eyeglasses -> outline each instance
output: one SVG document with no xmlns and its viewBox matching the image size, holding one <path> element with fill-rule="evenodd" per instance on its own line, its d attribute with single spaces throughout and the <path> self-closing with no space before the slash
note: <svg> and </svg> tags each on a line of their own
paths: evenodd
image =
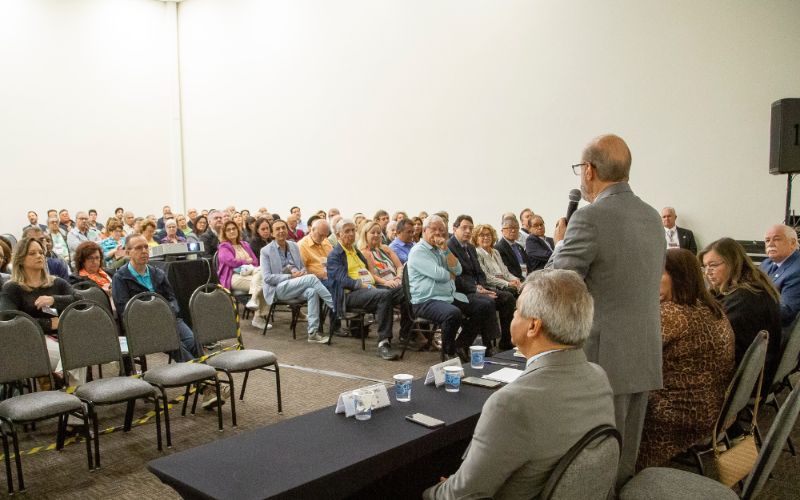
<svg viewBox="0 0 800 500">
<path fill-rule="evenodd" d="M 571 165 L 574 175 L 579 176 L 581 173 L 581 167 L 586 166 L 589 164 L 586 162 L 582 162 L 584 163 L 580 163 Z"/>
<path fill-rule="evenodd" d="M 130 250 L 133 251 L 144 251 L 149 249 L 149 246 L 147 245 L 137 245 L 139 246 L 131 247 Z"/>
<path fill-rule="evenodd" d="M 101 260 L 101 257 L 99 255 L 95 255 L 95 256 L 86 257 L 85 261 L 86 260 Z"/>
<path fill-rule="evenodd" d="M 709 262 L 709 263 L 701 267 L 701 270 L 705 273 L 709 272 L 709 271 L 713 272 L 714 271 L 719 267 L 725 264 L 724 262 Z"/>
</svg>

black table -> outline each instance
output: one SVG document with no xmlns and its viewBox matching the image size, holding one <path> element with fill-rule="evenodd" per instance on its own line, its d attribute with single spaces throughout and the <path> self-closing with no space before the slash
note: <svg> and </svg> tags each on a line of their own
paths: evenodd
<svg viewBox="0 0 800 500">
<path fill-rule="evenodd" d="M 408 404 L 394 401 L 393 386 L 389 389 L 391 406 L 373 411 L 371 421 L 359 421 L 334 412 L 334 406 L 155 460 L 148 464 L 148 469 L 185 498 L 255 499 L 268 498 L 374 498 L 377 494 L 384 498 L 419 497 L 424 488 L 436 483 L 440 475 L 454 472 L 471 437 L 485 401 L 494 390 L 462 384 L 460 393 L 447 393 L 443 387 L 424 386 L 422 380 L 414 380 L 412 388 L 412 400 Z M 407 421 L 404 416 L 419 412 L 447 422 L 443 428 L 429 429 Z M 465 375 L 479 376 L 502 367 L 487 365 L 484 370 L 473 370 L 466 364 Z"/>
<path fill-rule="evenodd" d="M 198 257 L 197 259 L 171 260 L 150 260 L 149 264 L 165 272 L 168 280 L 174 291 L 180 308 L 179 316 L 187 325 L 192 326 L 189 308 L 189 301 L 192 294 L 197 288 L 209 282 L 216 283 L 217 279 L 216 271 L 213 267 L 210 260 Z"/>
</svg>

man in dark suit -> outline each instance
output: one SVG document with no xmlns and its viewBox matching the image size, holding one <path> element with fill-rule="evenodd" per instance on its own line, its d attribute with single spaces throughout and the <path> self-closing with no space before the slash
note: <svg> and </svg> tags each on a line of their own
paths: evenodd
<svg viewBox="0 0 800 500">
<path fill-rule="evenodd" d="M 517 241 L 519 233 L 519 225 L 515 217 L 511 216 L 504 216 L 501 222 L 501 230 L 502 236 L 495 245 L 495 249 L 499 252 L 504 263 L 511 274 L 522 281 L 527 274 L 530 264 L 528 257 L 525 250 Z"/>
<path fill-rule="evenodd" d="M 43 232 L 47 232 L 47 226 L 38 223 L 38 214 L 34 211 L 27 211 L 27 217 L 29 221 L 29 225 L 23 227 L 22 230 L 23 232 L 27 229 L 31 227 L 36 227 L 40 228 Z"/>
<path fill-rule="evenodd" d="M 219 234 L 222 229 L 223 223 L 223 213 L 217 210 L 213 210 L 208 214 L 209 225 L 208 229 L 200 237 L 200 241 L 203 242 L 205 255 L 210 258 L 216 253 L 220 242 L 219 238 Z"/>
<path fill-rule="evenodd" d="M 459 215 L 455 220 L 453 226 L 453 235 L 448 241 L 448 247 L 461 263 L 462 273 L 455 278 L 456 291 L 460 292 L 466 295 L 470 302 L 486 312 L 475 314 L 473 320 L 483 322 L 483 326 L 480 331 L 483 343 L 487 348 L 487 352 L 491 353 L 492 349 L 491 341 L 497 337 L 497 323 L 495 311 L 500 313 L 500 338 L 499 349 L 506 350 L 513 348 L 510 335 L 510 326 L 515 307 L 515 299 L 511 293 L 500 290 L 491 290 L 487 288 L 486 277 L 480 266 L 476 250 L 470 241 L 474 225 L 472 218 L 468 215 Z"/>
<path fill-rule="evenodd" d="M 512 326 L 512 339 L 527 360 L 524 372 L 513 382 L 500 389 L 485 402 L 472 439 L 463 462 L 455 474 L 423 492 L 424 499 L 481 498 L 540 498 L 543 488 L 561 457 L 590 430 L 600 425 L 614 425 L 614 408 L 611 388 L 604 370 L 598 365 L 588 362 L 581 346 L 589 335 L 592 317 L 592 298 L 581 278 L 572 271 L 546 270 L 533 273 L 525 282 Z M 611 485 L 594 478 L 597 491 L 609 490 Z M 616 461 L 609 461 L 607 466 L 612 472 L 616 467 Z"/>
<path fill-rule="evenodd" d="M 553 252 L 555 245 L 553 239 L 545 236 L 545 226 L 542 217 L 534 214 L 530 220 L 530 233 L 526 240 L 526 245 L 525 249 L 531 266 L 530 272 L 544 268 Z"/>
<path fill-rule="evenodd" d="M 765 236 L 765 246 L 767 257 L 760 265 L 761 269 L 768 275 L 780 293 L 781 298 L 780 303 L 781 317 L 784 343 L 788 338 L 789 329 L 800 311 L 800 251 L 798 251 L 798 243 L 797 234 L 794 229 L 783 224 L 775 224 L 768 229 Z"/>
<path fill-rule="evenodd" d="M 676 226 L 677 216 L 674 207 L 664 207 L 661 212 L 662 223 L 664 227 L 667 248 L 681 248 L 689 250 L 696 255 L 698 250 L 693 233 L 691 230 Z"/>
<path fill-rule="evenodd" d="M 589 361 L 596 362 L 607 372 L 614 394 L 617 428 L 622 436 L 622 448 L 617 484 L 620 488 L 633 474 L 639 447 L 649 391 L 662 388 L 662 350 L 659 291 L 666 253 L 663 228 L 657 211 L 634 194 L 628 182 L 631 163 L 631 153 L 625 141 L 616 135 L 603 135 L 590 142 L 583 151 L 582 162 L 572 167 L 579 177 L 582 195 L 589 204 L 577 210 L 567 224 L 563 218 L 557 223 L 555 234 L 556 248 L 547 267 L 573 270 L 583 277 L 595 301 L 594 318 L 591 332 L 584 347 Z"/>
</svg>

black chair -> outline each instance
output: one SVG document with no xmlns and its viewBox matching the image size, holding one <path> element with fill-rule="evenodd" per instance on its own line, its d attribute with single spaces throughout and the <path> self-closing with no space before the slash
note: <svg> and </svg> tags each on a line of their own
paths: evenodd
<svg viewBox="0 0 800 500">
<path fill-rule="evenodd" d="M 291 313 L 290 331 L 291 330 L 293 339 L 296 340 L 296 329 L 300 316 L 301 309 L 306 303 L 306 299 L 302 296 L 297 298 L 282 300 L 274 298 L 266 318 L 266 324 L 262 332 L 262 335 L 266 336 L 269 324 L 274 323 L 274 314 L 276 307 L 281 306 L 287 307 Z"/>
<path fill-rule="evenodd" d="M 58 417 L 58 425 L 56 449 L 61 450 L 64 444 L 68 415 L 73 414 L 83 418 L 83 436 L 85 440 L 89 470 L 93 469 L 93 464 L 87 412 L 81 400 L 75 396 L 61 391 L 49 391 L 31 392 L 11 397 L 0 402 L 0 439 L 2 440 L 9 495 L 15 491 L 11 471 L 8 437 L 12 440 L 16 466 L 17 478 L 20 492 L 25 490 L 16 425 L 24 425 L 51 418 Z M 55 386 L 51 371 L 49 358 L 44 335 L 39 325 L 27 314 L 17 311 L 0 313 L 0 385 L 31 378 L 48 377 L 51 387 Z"/>
<path fill-rule="evenodd" d="M 96 303 L 102 307 L 113 318 L 114 314 L 108 294 L 104 291 L 93 281 L 87 279 L 85 280 L 80 280 L 72 285 L 74 291 L 83 299 L 91 301 Z"/>
<path fill-rule="evenodd" d="M 128 348 L 131 358 L 144 357 L 149 354 L 178 351 L 180 347 L 180 341 L 176 329 L 176 318 L 171 308 L 164 298 L 152 292 L 142 292 L 131 298 L 126 305 L 123 316 L 123 322 L 128 341 Z M 197 393 L 208 383 L 216 388 L 216 407 L 218 415 L 218 427 L 221 432 L 223 425 L 222 421 L 220 385 L 214 368 L 203 363 L 181 362 L 146 369 L 146 363 L 142 364 L 144 370 L 142 376 L 145 381 L 159 389 L 163 404 L 167 446 L 171 448 L 171 436 L 168 401 L 165 388 L 185 387 L 182 415 L 185 415 L 191 385 L 195 385 Z M 195 411 L 194 404 L 191 412 Z"/>
<path fill-rule="evenodd" d="M 153 398 L 155 402 L 156 429 L 158 451 L 162 450 L 160 411 L 159 399 L 155 388 L 144 380 L 124 376 L 121 352 L 115 323 L 109 314 L 94 301 L 82 300 L 71 304 L 61 313 L 59 324 L 59 347 L 63 369 L 66 377 L 68 370 L 114 362 L 118 363 L 118 377 L 102 378 L 77 386 L 74 394 L 88 406 L 89 418 L 93 425 L 95 450 L 94 457 L 95 467 L 100 468 L 99 433 L 99 420 L 95 408 L 99 406 L 127 403 L 124 427 L 125 432 L 131 430 L 135 400 Z"/>
<path fill-rule="evenodd" d="M 341 327 L 346 330 L 353 336 L 356 331 L 360 332 L 362 346 L 362 350 L 366 351 L 366 338 L 368 337 L 370 324 L 366 320 L 366 315 L 370 313 L 368 310 L 358 307 L 347 308 L 346 294 L 342 301 L 342 312 L 341 319 L 345 321 L 345 326 Z M 356 325 L 359 326 L 357 330 L 353 327 Z"/>
<path fill-rule="evenodd" d="M 233 339 L 237 339 L 237 349 L 220 352 L 208 358 L 205 363 L 226 374 L 231 394 L 231 409 L 233 426 L 237 427 L 233 373 L 245 373 L 240 396 L 242 401 L 249 375 L 252 370 L 259 369 L 275 373 L 278 408 L 278 412 L 282 414 L 282 405 L 279 368 L 277 357 L 271 352 L 261 350 L 245 349 L 241 336 L 235 303 L 229 292 L 220 286 L 207 284 L 195 290 L 190 299 L 190 309 L 197 341 L 203 343 L 212 343 Z"/>
<path fill-rule="evenodd" d="M 622 489 L 619 496 L 620 500 L 705 499 L 740 499 L 748 500 L 756 498 L 761 491 L 781 453 L 784 445 L 797 420 L 800 409 L 800 391 L 795 387 L 779 411 L 764 441 L 753 469 L 745 480 L 739 496 L 733 490 L 710 478 L 682 470 L 655 467 L 645 469 L 631 479 Z"/>
<path fill-rule="evenodd" d="M 438 324 L 431 320 L 415 315 L 411 303 L 411 294 L 407 266 L 404 266 L 402 276 L 402 282 L 405 298 L 401 314 L 408 314 L 411 320 L 412 325 L 407 337 L 405 339 L 401 339 L 403 346 L 400 357 L 403 358 L 413 334 L 420 333 L 424 335 L 428 342 L 420 350 L 424 350 L 432 346 L 434 333 L 439 326 Z M 445 354 L 442 350 L 442 361 L 444 361 Z"/>
<path fill-rule="evenodd" d="M 588 499 L 605 500 L 613 487 L 616 477 L 620 451 L 621 437 L 616 428 L 610 425 L 601 425 L 589 431 L 561 458 L 545 484 L 540 497 L 543 500 L 568 499 Z"/>
<path fill-rule="evenodd" d="M 768 340 L 768 331 L 761 331 L 756 336 L 742 358 L 726 391 L 725 398 L 714 429 L 721 429 L 713 442 L 694 446 L 688 450 L 695 460 L 695 464 L 701 475 L 706 473 L 702 462 L 701 455 L 712 452 L 721 443 L 730 448 L 731 442 L 726 431 L 737 419 L 740 412 L 746 408 L 749 401 L 762 372 L 765 360 Z M 713 434 L 713 430 L 709 430 L 709 434 Z"/>
<path fill-rule="evenodd" d="M 6 240 L 13 250 L 15 249 L 18 242 L 17 238 L 12 234 L 7 233 L 3 233 L 5 234 L 0 235 L 0 238 Z"/>
</svg>

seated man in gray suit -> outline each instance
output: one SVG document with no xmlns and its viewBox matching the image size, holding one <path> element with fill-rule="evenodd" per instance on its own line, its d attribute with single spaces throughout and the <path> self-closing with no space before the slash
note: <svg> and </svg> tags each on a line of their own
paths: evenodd
<svg viewBox="0 0 800 500">
<path fill-rule="evenodd" d="M 424 492 L 424 499 L 470 498 L 537 498 L 559 459 L 591 429 L 603 424 L 614 425 L 615 418 L 612 391 L 606 374 L 600 366 L 588 362 L 581 346 L 589 335 L 593 314 L 593 301 L 582 279 L 572 270 L 540 270 L 528 276 L 519 299 L 511 328 L 512 340 L 527 359 L 527 367 L 518 379 L 492 395 L 485 403 L 464 461 L 455 474 Z"/>
</svg>

